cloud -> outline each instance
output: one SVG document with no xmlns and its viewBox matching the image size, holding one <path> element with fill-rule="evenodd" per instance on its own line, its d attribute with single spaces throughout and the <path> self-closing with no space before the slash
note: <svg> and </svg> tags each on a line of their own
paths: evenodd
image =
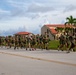
<svg viewBox="0 0 76 75">
<path fill-rule="evenodd" d="M 1 20 L 6 18 L 7 20 L 7 18 L 10 14 L 10 11 L 5 11 L 7 10 L 0 9 L 0 20 Z"/>
<path fill-rule="evenodd" d="M 69 5 L 67 6 L 66 6 L 64 10 L 63 11 L 63 12 L 67 12 L 76 10 L 76 6 L 74 5 Z"/>
<path fill-rule="evenodd" d="M 39 13 L 43 13 L 55 10 L 54 8 L 46 5 L 42 5 L 38 4 L 34 3 L 36 4 L 31 4 L 28 8 L 27 12 L 37 13 L 41 12 Z"/>
<path fill-rule="evenodd" d="M 1 31 L 0 35 L 4 36 L 13 35 L 18 32 L 22 31 L 26 31 L 25 27 L 20 27 L 16 29 L 10 29 Z"/>
<path fill-rule="evenodd" d="M 16 8 L 14 7 L 19 8 L 26 8 L 27 7 L 29 2 L 26 1 L 28 0 L 7 0 L 7 2 L 10 6 Z"/>
<path fill-rule="evenodd" d="M 25 11 L 19 8 L 16 8 L 11 11 L 11 15 L 12 17 L 21 16 L 25 16 Z"/>
<path fill-rule="evenodd" d="M 64 23 L 66 19 L 66 17 L 71 16 L 69 15 L 74 15 L 72 16 L 76 17 L 76 1 L 74 0 L 51 0 L 53 1 L 49 0 L 0 0 L 0 29 L 4 35 L 7 34 L 7 35 L 12 34 L 17 31 L 23 31 L 24 29 L 22 28 L 25 28 L 25 30 L 31 32 L 34 33 L 40 33 L 40 30 L 42 26 L 46 23 L 50 23 L 51 24 L 56 23 L 54 24 L 60 23 Z"/>
<path fill-rule="evenodd" d="M 1 9 L 0 10 L 0 14 L 4 13 L 8 13 L 8 11 Z"/>
</svg>

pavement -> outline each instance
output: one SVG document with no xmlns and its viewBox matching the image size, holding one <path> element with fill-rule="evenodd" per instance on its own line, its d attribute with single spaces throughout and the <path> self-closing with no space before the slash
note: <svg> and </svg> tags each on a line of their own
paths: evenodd
<svg viewBox="0 0 76 75">
<path fill-rule="evenodd" d="M 0 61 L 0 64 L 4 65 L 6 64 L 1 62 L 3 61 L 8 62 L 8 58 L 12 61 L 11 63 L 16 60 L 17 60 L 19 61 L 20 62 L 15 63 L 17 64 L 17 63 L 21 62 L 20 60 L 22 60 L 23 58 L 23 60 L 26 59 L 32 62 L 24 62 L 22 63 L 24 64 L 26 63 L 27 65 L 28 67 L 29 65 L 29 63 L 31 64 L 32 63 L 33 67 L 32 65 L 33 70 L 31 70 L 29 74 L 28 70 L 26 73 L 26 74 L 25 73 L 25 71 L 24 71 L 26 68 L 27 67 L 22 67 L 22 66 L 20 67 L 24 68 L 24 69 L 23 71 L 20 70 L 22 72 L 17 72 L 18 71 L 18 67 L 21 65 L 23 64 L 18 65 L 18 66 L 16 65 L 17 70 L 15 73 L 14 70 L 12 74 L 12 72 L 8 74 L 11 75 L 74 75 L 76 75 L 76 52 L 65 53 L 67 52 L 65 51 L 51 50 L 42 50 L 38 49 L 34 51 L 31 51 L 27 50 L 27 51 L 24 49 L 18 49 L 14 50 L 13 48 L 9 49 L 4 48 L 0 48 L 0 57 L 1 55 L 0 59 L 2 57 L 7 59 L 7 61 L 4 60 Z M 3 69 L 0 75 L 8 75 L 7 74 L 6 72 L 6 74 L 4 73 L 4 69 Z M 40 65 L 44 65 L 45 62 L 47 66 L 43 67 L 40 66 Z M 37 72 L 37 74 L 33 73 L 31 73 L 32 72 Z M 14 59 L 11 59 L 11 57 L 14 57 Z M 8 63 L 7 62 L 6 67 L 4 66 L 6 68 Z M 35 62 L 36 64 L 36 65 L 34 64 Z M 39 70 L 38 67 L 38 65 L 39 66 Z M 46 69 L 43 68 L 47 67 L 46 68 Z M 26 69 L 30 70 L 28 68 Z M 56 71 L 58 72 L 53 72 Z M 51 64 L 51 68 L 50 66 Z M 4 57 L 5 56 L 7 57 Z M 21 59 L 19 60 L 18 59 Z M 10 66 L 10 63 L 9 64 Z"/>
<path fill-rule="evenodd" d="M 3 52 L 6 54 L 8 54 L 12 55 L 13 54 L 15 56 L 25 57 L 30 59 L 41 60 L 39 59 L 43 60 L 44 58 L 45 61 L 49 61 L 50 63 L 50 60 L 54 61 L 58 61 L 62 62 L 71 63 L 76 65 L 76 52 L 72 52 L 68 53 L 65 51 L 51 50 L 41 50 L 39 49 L 32 51 L 27 50 L 27 51 L 24 49 L 18 49 L 14 50 L 12 47 L 12 49 L 8 49 L 4 48 L 2 51 L 0 48 L 0 53 Z"/>
</svg>

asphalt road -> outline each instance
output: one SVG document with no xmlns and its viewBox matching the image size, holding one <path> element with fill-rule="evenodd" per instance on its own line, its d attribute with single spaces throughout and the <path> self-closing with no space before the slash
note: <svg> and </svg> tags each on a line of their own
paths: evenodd
<svg viewBox="0 0 76 75">
<path fill-rule="evenodd" d="M 13 48 L 11 49 L 0 48 L 0 75 L 76 75 L 76 52 L 71 52 L 67 54 L 66 51 L 61 52 L 63 51 L 52 50 L 46 51 L 48 50 L 41 50 L 37 49 L 36 51 L 28 51 L 30 50 L 26 51 L 25 49 L 14 50 Z"/>
</svg>

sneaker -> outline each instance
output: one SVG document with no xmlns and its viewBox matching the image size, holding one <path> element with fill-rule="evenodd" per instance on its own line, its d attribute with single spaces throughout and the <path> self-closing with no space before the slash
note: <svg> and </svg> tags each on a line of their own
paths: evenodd
<svg viewBox="0 0 76 75">
<path fill-rule="evenodd" d="M 70 51 L 67 51 L 67 53 L 70 53 Z"/>
<path fill-rule="evenodd" d="M 27 48 L 26 49 L 27 51 Z"/>
<path fill-rule="evenodd" d="M 59 47 L 58 50 L 59 52 Z"/>
</svg>

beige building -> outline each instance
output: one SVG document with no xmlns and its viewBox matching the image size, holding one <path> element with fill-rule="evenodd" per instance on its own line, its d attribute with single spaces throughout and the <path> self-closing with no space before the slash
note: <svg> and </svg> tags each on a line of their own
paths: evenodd
<svg viewBox="0 0 76 75">
<path fill-rule="evenodd" d="M 44 35 L 48 35 L 50 39 L 51 40 L 58 39 L 60 35 L 64 33 L 65 27 L 65 25 L 63 24 L 48 24 L 44 25 L 41 29 L 41 34 Z M 76 30 L 76 27 L 75 26 L 67 25 L 66 28 L 75 28 Z M 63 29 L 61 30 L 63 31 L 56 30 L 59 28 Z"/>
</svg>

